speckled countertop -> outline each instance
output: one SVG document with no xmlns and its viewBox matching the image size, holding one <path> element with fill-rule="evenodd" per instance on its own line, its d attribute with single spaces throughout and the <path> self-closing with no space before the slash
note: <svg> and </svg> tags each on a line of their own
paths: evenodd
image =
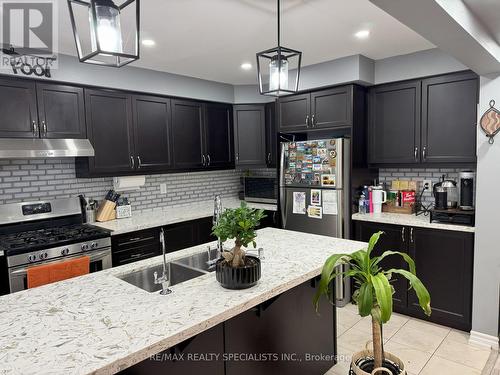
<svg viewBox="0 0 500 375">
<path fill-rule="evenodd" d="M 131 218 L 111 220 L 113 221 L 92 224 L 112 231 L 112 235 L 116 235 L 130 232 L 188 221 L 213 216 L 214 202 L 210 200 L 166 208 L 147 212 L 132 214 Z M 277 211 L 277 205 L 247 202 L 249 207 L 271 211 Z M 235 208 L 240 206 L 241 201 L 235 198 L 225 199 L 223 197 L 222 202 L 224 208 Z"/>
<path fill-rule="evenodd" d="M 470 232 L 474 232 L 476 228 L 468 226 L 452 224 L 434 223 L 430 223 L 430 217 L 421 215 L 418 216 L 405 214 L 388 213 L 373 214 L 361 214 L 357 213 L 352 215 L 352 220 L 362 221 L 377 222 L 381 223 L 408 226 L 455 231 Z"/>
<path fill-rule="evenodd" d="M 128 367 L 247 310 L 260 303 L 319 275 L 325 259 L 332 253 L 351 253 L 365 247 L 365 243 L 270 228 L 258 230 L 257 244 L 265 249 L 265 257 L 262 261 L 262 277 L 257 285 L 249 289 L 237 291 L 223 289 L 215 279 L 214 272 L 171 287 L 173 294 L 165 296 L 144 291 L 117 278 L 118 276 L 161 263 L 161 256 L 139 262 L 28 290 L 0 297 L 0 374 L 111 374 Z M 206 245 L 202 245 L 168 254 L 168 261 L 202 251 Z"/>
</svg>

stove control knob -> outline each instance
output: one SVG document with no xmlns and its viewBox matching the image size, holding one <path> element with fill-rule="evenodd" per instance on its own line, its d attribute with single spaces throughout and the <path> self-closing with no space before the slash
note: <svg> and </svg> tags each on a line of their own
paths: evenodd
<svg viewBox="0 0 500 375">
<path fill-rule="evenodd" d="M 47 259 L 48 255 L 48 253 L 46 252 L 41 253 L 39 254 L 39 258 L 40 260 L 44 260 Z"/>
<path fill-rule="evenodd" d="M 68 255 L 69 253 L 69 248 L 65 248 L 61 250 L 61 255 Z"/>
<path fill-rule="evenodd" d="M 90 250 L 89 249 L 89 245 L 85 243 L 86 244 L 82 244 L 81 246 L 81 250 L 84 251 Z"/>
<path fill-rule="evenodd" d="M 98 243 L 96 242 L 92 242 L 91 245 L 91 249 L 96 249 L 98 247 Z"/>
<path fill-rule="evenodd" d="M 28 260 L 29 262 L 33 262 L 36 261 L 36 255 L 32 254 L 28 256 Z"/>
</svg>

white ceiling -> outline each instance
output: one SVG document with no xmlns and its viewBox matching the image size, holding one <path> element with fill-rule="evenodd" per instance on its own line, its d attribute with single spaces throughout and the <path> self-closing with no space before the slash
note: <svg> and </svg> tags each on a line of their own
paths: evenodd
<svg viewBox="0 0 500 375">
<path fill-rule="evenodd" d="M 463 0 L 466 5 L 475 15 L 483 24 L 486 28 L 491 34 L 494 39 L 500 44 L 500 24 L 499 20 L 500 12 L 500 0 Z"/>
<path fill-rule="evenodd" d="M 244 62 L 251 62 L 255 67 L 255 53 L 276 46 L 276 0 L 141 0 L 141 23 L 142 37 L 155 40 L 156 47 L 141 47 L 141 58 L 135 66 L 234 84 L 257 84 L 255 69 L 244 71 L 239 66 Z M 282 0 L 282 45 L 303 51 L 303 65 L 309 65 L 355 54 L 362 54 L 374 60 L 432 48 L 432 44 L 367 0 Z M 74 41 L 70 25 L 66 0 L 59 0 L 59 52 L 76 55 Z M 353 35 L 357 30 L 369 28 L 372 34 L 365 40 L 358 40 Z"/>
</svg>

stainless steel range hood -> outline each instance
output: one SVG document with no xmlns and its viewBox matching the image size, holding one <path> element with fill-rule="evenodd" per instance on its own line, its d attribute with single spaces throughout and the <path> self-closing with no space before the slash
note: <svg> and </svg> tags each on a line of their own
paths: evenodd
<svg viewBox="0 0 500 375">
<path fill-rule="evenodd" d="M 94 149 L 88 139 L 42 139 L 38 138 L 28 139 L 0 138 L 0 159 L 12 159 L 16 158 L 23 159 L 41 158 L 62 157 L 85 157 L 94 156 Z"/>
</svg>

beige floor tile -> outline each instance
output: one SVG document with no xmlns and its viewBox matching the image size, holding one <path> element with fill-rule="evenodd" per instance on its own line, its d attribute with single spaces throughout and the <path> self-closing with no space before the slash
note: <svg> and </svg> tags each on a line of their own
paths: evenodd
<svg viewBox="0 0 500 375">
<path fill-rule="evenodd" d="M 432 323 L 417 319 L 411 318 L 409 322 L 406 325 L 412 328 L 413 328 L 437 335 L 441 335 L 443 338 L 446 337 L 451 330 L 451 328 L 445 327 L 444 326 Z"/>
<path fill-rule="evenodd" d="M 461 364 L 478 370 L 482 370 L 488 360 L 491 351 L 487 349 L 474 346 L 447 339 L 443 342 L 436 351 L 435 355 Z"/>
<path fill-rule="evenodd" d="M 481 371 L 472 368 L 441 358 L 437 356 L 433 356 L 426 365 L 419 375 L 477 375 L 481 374 Z"/>
<path fill-rule="evenodd" d="M 349 327 L 349 328 L 353 326 L 359 321 L 362 319 L 358 314 L 347 309 L 343 308 L 339 308 L 338 310 L 337 308 L 337 323 Z"/>
<path fill-rule="evenodd" d="M 338 323 L 337 326 L 337 337 L 341 336 L 343 334 L 349 329 L 352 328 L 344 324 Z"/>
<path fill-rule="evenodd" d="M 383 325 L 383 333 L 384 339 L 389 339 L 404 325 L 409 321 L 408 317 L 398 314 L 393 314 L 389 322 Z M 363 319 L 354 325 L 354 328 L 365 331 L 365 330 L 369 330 L 371 333 L 372 325 L 371 318 L 364 319 Z"/>
<path fill-rule="evenodd" d="M 421 371 L 433 354 L 424 352 L 408 346 L 404 344 L 399 343 L 389 340 L 384 346 L 385 350 L 395 355 L 399 358 L 405 363 L 405 367 L 407 372 L 417 374 Z"/>
<path fill-rule="evenodd" d="M 349 370 L 352 356 L 352 351 L 339 345 L 338 344 L 337 353 L 338 357 L 337 358 L 338 363 L 329 370 L 325 375 L 347 375 Z"/>
<path fill-rule="evenodd" d="M 420 329 L 409 326 L 410 322 L 409 320 L 391 339 L 391 341 L 399 343 L 404 344 L 418 350 L 430 353 L 431 354 L 437 349 L 448 333 L 446 332 L 439 334 L 431 333 L 424 329 L 420 328 Z"/>
<path fill-rule="evenodd" d="M 452 341 L 464 344 L 468 344 L 468 341 L 470 336 L 469 334 L 465 332 L 452 329 L 447 336 L 446 335 L 445 341 Z"/>
<path fill-rule="evenodd" d="M 360 330 L 353 328 L 351 328 L 338 338 L 338 345 L 349 350 L 353 353 L 364 350 L 368 342 L 368 348 L 372 348 L 372 334 L 371 330 Z M 385 343 L 389 339 L 384 339 Z"/>
</svg>

